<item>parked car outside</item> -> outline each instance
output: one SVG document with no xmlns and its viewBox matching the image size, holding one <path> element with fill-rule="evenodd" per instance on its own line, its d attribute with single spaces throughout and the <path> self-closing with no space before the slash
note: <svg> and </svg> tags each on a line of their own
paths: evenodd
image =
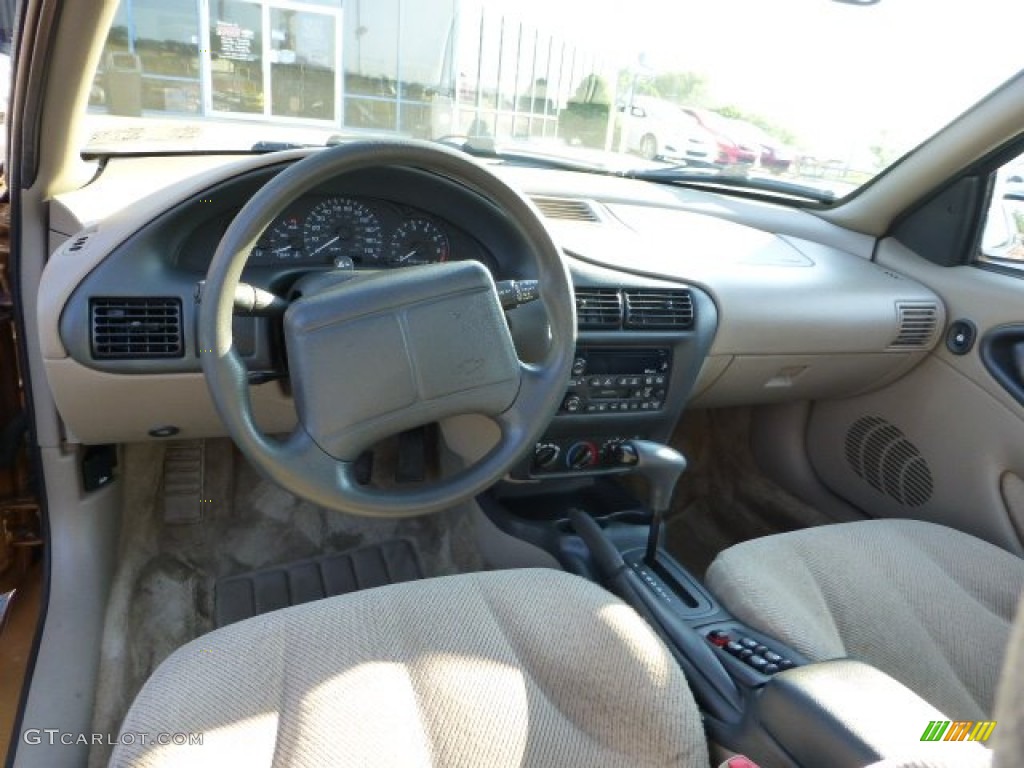
<svg viewBox="0 0 1024 768">
<path fill-rule="evenodd" d="M 764 169 L 776 173 L 783 173 L 789 170 L 796 156 L 796 151 L 755 124 L 739 119 L 728 120 L 737 128 L 737 135 L 757 143 L 760 149 L 759 165 Z"/>
<path fill-rule="evenodd" d="M 718 152 L 714 136 L 701 126 L 692 116 L 685 113 L 675 104 L 666 100 L 647 96 L 634 96 L 630 104 L 622 108 L 624 150 L 637 153 L 650 160 L 662 159 L 700 166 L 716 165 Z"/>
</svg>

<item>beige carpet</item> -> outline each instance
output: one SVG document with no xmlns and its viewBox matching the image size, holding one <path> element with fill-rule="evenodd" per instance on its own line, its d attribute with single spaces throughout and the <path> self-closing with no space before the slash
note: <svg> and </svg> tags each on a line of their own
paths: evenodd
<svg viewBox="0 0 1024 768">
<path fill-rule="evenodd" d="M 752 538 L 833 522 L 823 514 L 780 488 L 757 467 L 750 448 L 750 410 L 745 408 L 691 411 L 685 414 L 671 440 L 671 444 L 688 458 L 689 467 L 677 486 L 666 528 L 665 542 L 670 552 L 696 575 L 702 576 L 717 553 L 731 545 Z"/>
</svg>

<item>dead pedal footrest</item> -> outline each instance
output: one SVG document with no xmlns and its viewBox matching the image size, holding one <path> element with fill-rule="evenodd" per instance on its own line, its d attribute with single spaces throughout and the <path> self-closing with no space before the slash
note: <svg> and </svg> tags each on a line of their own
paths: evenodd
<svg viewBox="0 0 1024 768">
<path fill-rule="evenodd" d="M 403 538 L 357 549 L 223 578 L 217 582 L 215 589 L 215 622 L 218 627 L 281 608 L 365 589 L 424 578 L 419 560 L 411 543 Z"/>
</svg>

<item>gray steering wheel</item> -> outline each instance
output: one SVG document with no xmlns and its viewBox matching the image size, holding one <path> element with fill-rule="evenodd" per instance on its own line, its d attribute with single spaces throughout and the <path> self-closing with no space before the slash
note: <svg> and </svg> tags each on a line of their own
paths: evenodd
<svg viewBox="0 0 1024 768">
<path fill-rule="evenodd" d="M 573 292 L 567 266 L 533 205 L 479 164 L 452 149 L 419 141 L 383 140 L 342 145 L 314 152 L 280 173 L 251 198 L 228 227 L 210 264 L 198 319 L 201 363 L 214 405 L 241 452 L 268 477 L 295 494 L 321 506 L 369 517 L 404 517 L 439 511 L 475 496 L 505 475 L 533 446 L 554 415 L 565 392 L 574 353 L 576 328 Z M 232 343 L 233 298 L 249 253 L 268 224 L 293 201 L 325 182 L 362 169 L 388 166 L 418 169 L 454 181 L 467 192 L 487 199 L 518 229 L 536 261 L 541 299 L 551 333 L 544 359 L 534 364 L 518 360 L 491 274 L 478 262 L 457 262 L 355 274 L 351 279 L 312 290 L 293 301 L 283 316 L 284 338 L 299 424 L 283 439 L 264 434 L 254 422 L 246 368 Z M 496 445 L 478 461 L 455 474 L 407 489 L 379 489 L 357 483 L 354 460 L 376 441 L 414 427 L 459 414 L 483 414 L 495 420 L 502 434 Z"/>
</svg>

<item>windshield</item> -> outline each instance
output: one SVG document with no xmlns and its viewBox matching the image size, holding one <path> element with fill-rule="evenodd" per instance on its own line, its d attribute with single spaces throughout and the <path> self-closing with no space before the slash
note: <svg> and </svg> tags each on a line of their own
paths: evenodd
<svg viewBox="0 0 1024 768">
<path fill-rule="evenodd" d="M 84 150 L 94 153 L 242 150 L 286 144 L 322 144 L 338 136 L 386 134 L 438 140 L 483 139 L 514 148 L 520 157 L 532 150 L 567 159 L 609 156 L 595 167 L 687 170 L 738 179 L 781 181 L 823 191 L 823 199 L 842 197 L 872 178 L 1022 67 L 1018 45 L 999 33 L 1024 23 L 1024 4 L 995 0 L 937 3 L 932 0 L 677 0 L 506 0 L 120 0 L 91 89 Z"/>
</svg>

